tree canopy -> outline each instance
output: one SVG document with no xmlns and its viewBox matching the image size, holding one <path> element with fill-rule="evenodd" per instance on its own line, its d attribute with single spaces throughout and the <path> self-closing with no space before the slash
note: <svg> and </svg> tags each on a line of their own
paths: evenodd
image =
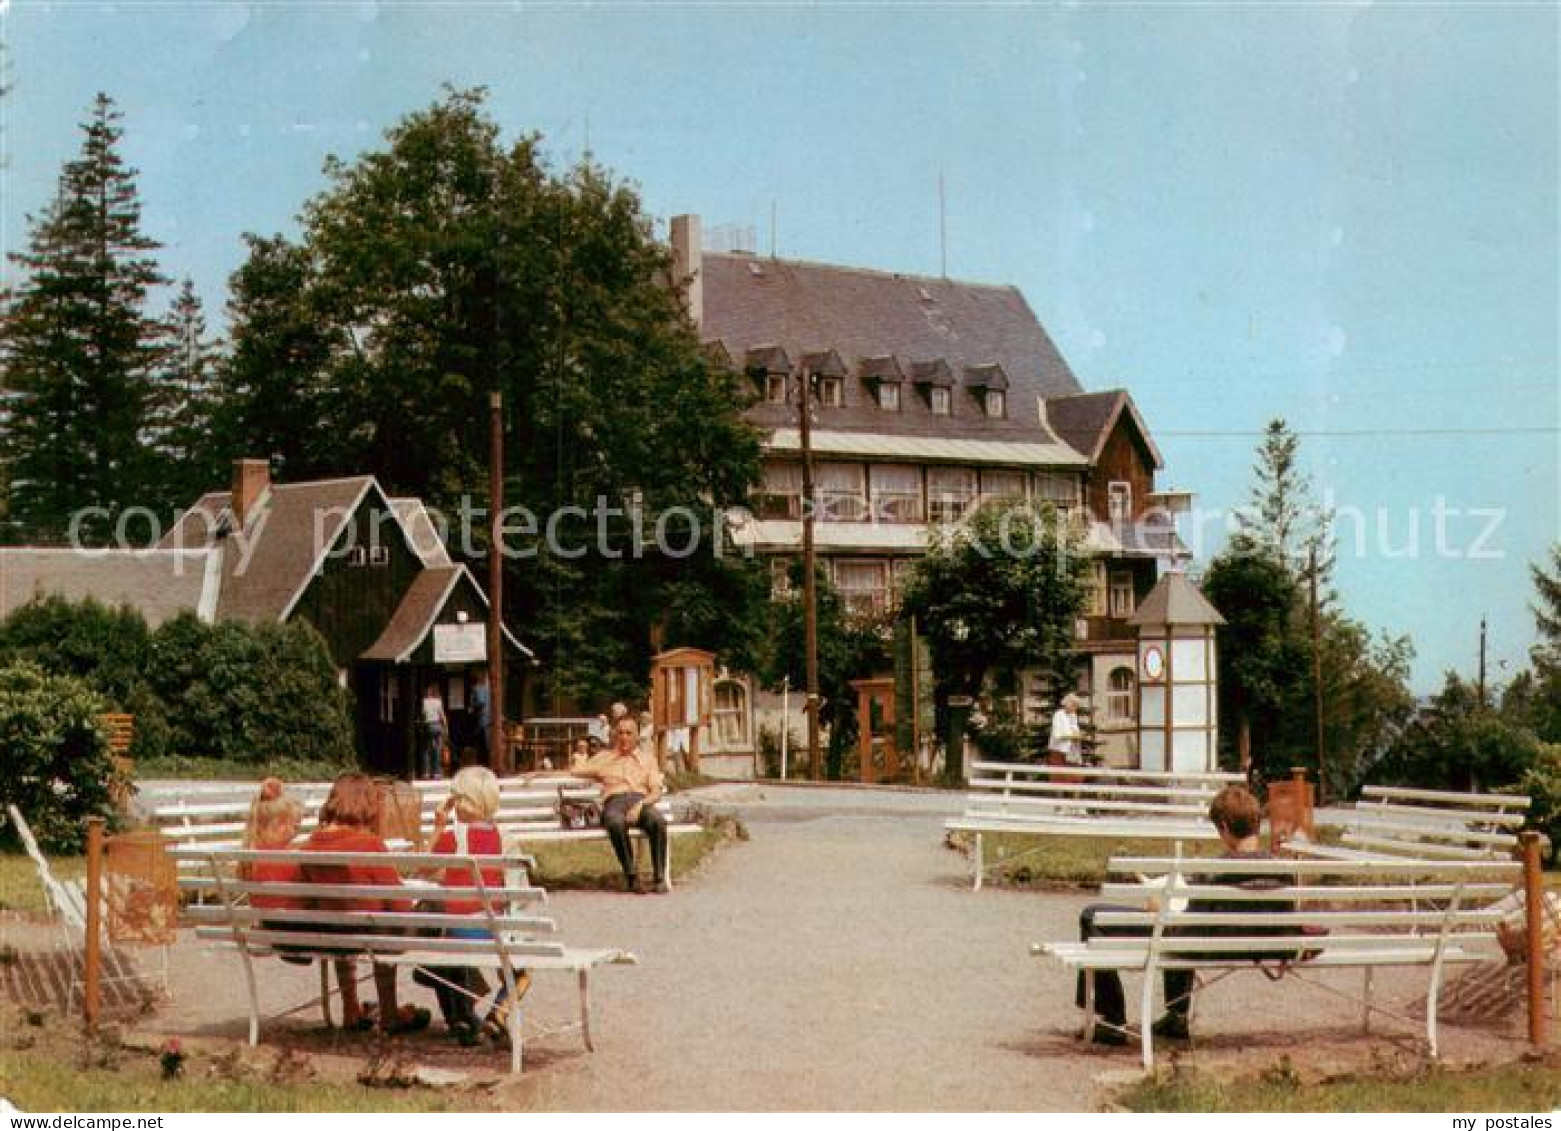
<svg viewBox="0 0 1561 1131">
<path fill-rule="evenodd" d="M 535 134 L 506 143 L 485 108 L 482 90 L 454 90 L 390 128 L 382 148 L 326 166 L 330 187 L 303 206 L 301 239 L 250 236 L 250 257 L 232 279 L 232 355 L 223 372 L 220 430 L 235 455 L 271 456 L 281 477 L 372 472 L 395 494 L 416 494 L 455 517 L 464 495 L 485 508 L 490 390 L 503 393 L 507 505 L 528 508 L 538 528 L 509 547 L 539 552 L 506 566 L 506 615 L 541 653 L 551 689 L 562 699 L 600 699 L 643 685 L 653 627 L 667 643 L 705 646 L 743 660 L 752 641 L 751 615 L 764 591 L 751 560 L 712 553 L 721 510 L 743 502 L 758 473 L 759 436 L 739 415 L 745 398 L 735 375 L 705 356 L 672 283 L 671 260 L 631 188 L 588 160 L 560 172 L 549 166 Z M 634 534 L 630 503 L 640 507 L 643 529 Z M 475 550 L 486 550 L 485 522 L 479 519 Z M 698 522 L 698 550 L 682 555 Z"/>
</svg>

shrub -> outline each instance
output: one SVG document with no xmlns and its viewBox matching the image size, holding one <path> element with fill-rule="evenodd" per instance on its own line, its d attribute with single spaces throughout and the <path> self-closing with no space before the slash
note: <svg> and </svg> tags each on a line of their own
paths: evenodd
<svg viewBox="0 0 1561 1131">
<path fill-rule="evenodd" d="M 1561 743 L 1541 743 L 1537 758 L 1514 789 L 1532 798 L 1532 805 L 1529 816 L 1529 826 L 1549 837 L 1548 858 L 1553 865 L 1561 849 Z"/>
<path fill-rule="evenodd" d="M 354 745 L 350 697 L 340 686 L 323 640 L 308 623 L 250 625 L 236 622 L 206 624 L 188 613 L 165 622 L 152 637 L 151 662 L 157 689 L 168 711 L 172 750 L 183 755 L 263 765 L 278 757 L 343 765 L 353 761 Z"/>
<path fill-rule="evenodd" d="M 147 664 L 151 634 L 140 612 L 127 607 L 111 608 L 91 599 L 75 603 L 53 596 L 29 602 L 0 623 L 0 665 L 19 660 L 31 661 L 48 673 L 79 678 L 104 697 L 106 710 L 131 713 L 137 718 L 131 756 L 151 759 L 167 753 L 169 734 L 164 709 L 149 681 Z"/>
<path fill-rule="evenodd" d="M 115 775 L 108 749 L 108 737 L 100 718 L 109 705 L 80 678 L 48 674 L 33 662 L 17 661 L 0 668 L 0 748 L 6 752 L 6 773 L 0 777 L 0 802 L 17 805 L 46 852 L 77 852 L 84 843 L 86 817 L 112 815 L 111 789 Z"/>
</svg>

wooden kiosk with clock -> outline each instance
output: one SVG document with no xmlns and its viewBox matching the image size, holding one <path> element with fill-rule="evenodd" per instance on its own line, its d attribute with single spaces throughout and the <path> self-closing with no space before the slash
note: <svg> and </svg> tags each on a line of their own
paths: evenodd
<svg viewBox="0 0 1561 1131">
<path fill-rule="evenodd" d="M 1218 693 L 1215 630 L 1225 620 L 1179 569 L 1167 571 L 1128 621 L 1138 632 L 1138 712 L 1140 769 L 1189 773 L 1213 772 L 1217 767 Z"/>
</svg>

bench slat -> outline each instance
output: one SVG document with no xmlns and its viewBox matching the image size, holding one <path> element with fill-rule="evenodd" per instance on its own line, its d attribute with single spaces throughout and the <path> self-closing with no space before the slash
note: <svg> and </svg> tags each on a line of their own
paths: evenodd
<svg viewBox="0 0 1561 1131">
<path fill-rule="evenodd" d="M 1400 787 L 1367 785 L 1362 788 L 1363 798 L 1389 800 L 1399 798 L 1408 800 L 1437 801 L 1455 805 L 1525 809 L 1531 806 L 1531 798 L 1525 795 L 1507 794 L 1464 793 Z"/>
<path fill-rule="evenodd" d="M 283 952 L 296 951 L 318 952 L 332 958 L 354 953 L 397 954 L 436 964 L 440 955 L 496 954 L 493 938 L 410 937 L 392 934 L 336 933 L 284 930 L 242 929 L 245 944 L 253 943 Z M 506 944 L 506 949 L 514 957 L 557 956 L 563 952 L 563 944 L 522 940 Z M 197 939 L 216 941 L 238 941 L 237 933 L 232 926 L 199 926 L 196 931 Z"/>
<path fill-rule="evenodd" d="M 1191 884 L 1170 889 L 1172 898 L 1215 899 L 1243 902 L 1272 900 L 1277 897 L 1295 900 L 1373 901 L 1449 899 L 1460 892 L 1464 900 L 1499 899 L 1513 891 L 1512 885 L 1507 883 L 1454 884 L 1446 883 L 1422 885 L 1366 885 L 1343 887 L 1316 885 L 1288 885 L 1277 889 L 1261 890 L 1214 884 Z M 1166 889 L 1157 885 L 1153 888 L 1141 883 L 1106 883 L 1101 888 L 1101 899 L 1123 901 L 1141 900 L 1150 894 L 1159 899 L 1165 897 Z"/>
<path fill-rule="evenodd" d="M 419 929 L 469 929 L 474 927 L 491 930 L 544 933 L 556 932 L 556 922 L 550 918 L 497 913 L 491 921 L 482 913 L 462 914 L 423 912 L 332 912 L 319 910 L 275 909 L 206 905 L 186 908 L 183 917 L 198 925 L 224 925 L 253 926 L 281 923 L 362 927 L 378 930 Z"/>
<path fill-rule="evenodd" d="M 521 903 L 546 902 L 547 893 L 544 889 L 527 886 L 506 886 L 481 889 L 474 887 L 428 887 L 408 885 L 330 884 L 301 881 L 223 881 L 220 886 L 214 878 L 181 876 L 178 881 L 180 890 L 215 894 L 220 890 L 232 895 L 270 895 L 280 897 L 343 900 L 388 900 L 424 902 L 477 901 L 487 898 L 495 903 L 517 902 Z"/>
</svg>

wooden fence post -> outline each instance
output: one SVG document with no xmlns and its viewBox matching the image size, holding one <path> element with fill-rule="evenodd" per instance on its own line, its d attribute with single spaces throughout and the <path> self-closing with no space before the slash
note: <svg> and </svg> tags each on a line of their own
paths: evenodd
<svg viewBox="0 0 1561 1131">
<path fill-rule="evenodd" d="M 1546 1025 L 1544 919 L 1545 901 L 1541 859 L 1541 838 L 1537 832 L 1527 831 L 1520 834 L 1525 894 L 1528 991 L 1528 1026 L 1530 1043 L 1537 1047 L 1546 1043 Z"/>
<path fill-rule="evenodd" d="M 100 1013 L 101 994 L 102 938 L 102 878 L 105 820 L 99 816 L 87 820 L 87 869 L 85 899 L 84 994 L 84 1014 L 86 1030 L 90 1034 L 96 1032 Z"/>
</svg>

